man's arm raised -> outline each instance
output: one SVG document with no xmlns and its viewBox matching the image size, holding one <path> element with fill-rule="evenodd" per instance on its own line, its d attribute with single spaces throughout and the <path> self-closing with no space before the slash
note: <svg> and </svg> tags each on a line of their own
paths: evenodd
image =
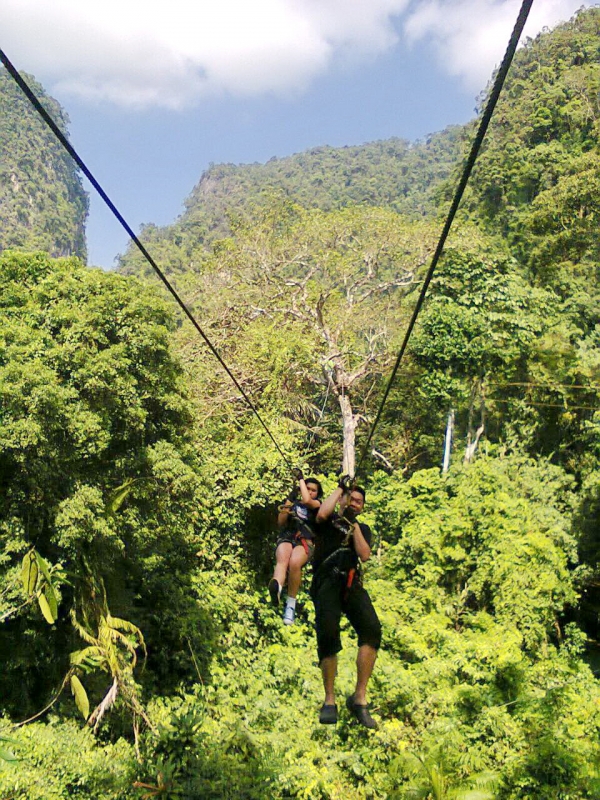
<svg viewBox="0 0 600 800">
<path fill-rule="evenodd" d="M 338 503 L 344 494 L 344 490 L 338 486 L 322 503 L 316 517 L 318 522 L 322 522 L 329 518 L 334 511 Z"/>
<path fill-rule="evenodd" d="M 339 501 L 345 493 L 350 491 L 351 485 L 351 478 L 347 475 L 342 475 L 339 479 L 338 486 L 323 502 L 317 515 L 317 521 L 322 522 L 330 517 Z"/>
<path fill-rule="evenodd" d="M 363 534 L 359 524 L 355 521 L 353 534 L 354 548 L 358 556 L 362 562 L 366 562 L 370 557 L 371 553 L 371 549 Z"/>
</svg>

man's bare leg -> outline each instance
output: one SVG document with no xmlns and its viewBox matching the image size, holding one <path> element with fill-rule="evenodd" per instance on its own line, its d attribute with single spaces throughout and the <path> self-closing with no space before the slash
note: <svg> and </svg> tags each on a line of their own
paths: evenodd
<svg viewBox="0 0 600 800">
<path fill-rule="evenodd" d="M 322 673 L 323 682 L 325 693 L 325 705 L 335 705 L 335 679 L 337 671 L 337 656 L 335 655 L 329 657 L 323 658 L 320 665 Z"/>
<path fill-rule="evenodd" d="M 357 679 L 356 688 L 354 694 L 354 703 L 361 705 L 366 705 L 366 691 L 368 682 L 372 673 L 377 656 L 377 650 L 370 645 L 365 644 L 359 648 L 357 656 Z"/>
</svg>

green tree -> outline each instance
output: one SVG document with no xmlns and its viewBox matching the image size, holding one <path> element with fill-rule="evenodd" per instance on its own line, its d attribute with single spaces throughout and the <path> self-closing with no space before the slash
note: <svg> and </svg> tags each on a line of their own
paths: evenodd
<svg viewBox="0 0 600 800">
<path fill-rule="evenodd" d="M 76 637 L 67 616 L 69 607 L 84 608 L 89 617 L 101 599 L 92 581 L 105 581 L 112 612 L 142 625 L 155 642 L 149 611 L 155 595 L 180 597 L 181 626 L 174 626 L 155 651 L 169 656 L 169 639 L 178 640 L 190 601 L 184 592 L 194 546 L 195 493 L 198 489 L 189 429 L 191 419 L 180 368 L 169 348 L 170 313 L 154 292 L 120 276 L 82 267 L 76 260 L 50 260 L 47 256 L 11 253 L 1 259 L 0 412 L 0 472 L 4 489 L 0 505 L 0 535 L 2 542 L 2 610 L 23 607 L 4 622 L 0 634 L 3 651 L 14 653 L 5 671 L 7 709 L 20 714 L 36 708 L 68 668 L 68 654 Z M 54 588 L 59 597 L 56 632 L 46 630 L 34 605 L 22 605 L 21 559 L 32 547 L 51 564 L 61 566 Z M 167 563 L 171 577 L 165 584 L 162 574 Z"/>
</svg>

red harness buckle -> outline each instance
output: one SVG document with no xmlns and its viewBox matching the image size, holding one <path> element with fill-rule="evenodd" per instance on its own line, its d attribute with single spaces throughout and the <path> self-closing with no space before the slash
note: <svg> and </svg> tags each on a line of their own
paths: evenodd
<svg viewBox="0 0 600 800">
<path fill-rule="evenodd" d="M 356 572 L 357 571 L 353 568 L 352 568 L 348 571 L 348 575 L 346 585 L 346 589 L 347 589 L 351 588 Z"/>
</svg>

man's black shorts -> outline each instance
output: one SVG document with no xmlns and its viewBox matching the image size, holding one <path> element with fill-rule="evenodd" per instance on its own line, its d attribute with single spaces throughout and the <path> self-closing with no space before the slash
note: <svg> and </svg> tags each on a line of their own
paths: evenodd
<svg viewBox="0 0 600 800">
<path fill-rule="evenodd" d="M 332 575 L 327 575 L 312 586 L 311 593 L 315 606 L 316 629 L 319 663 L 324 658 L 334 655 L 341 650 L 340 628 L 341 614 L 345 614 L 358 636 L 358 647 L 367 644 L 378 650 L 381 642 L 381 625 L 368 593 L 357 581 L 351 588 L 346 590 L 341 579 Z"/>
</svg>

